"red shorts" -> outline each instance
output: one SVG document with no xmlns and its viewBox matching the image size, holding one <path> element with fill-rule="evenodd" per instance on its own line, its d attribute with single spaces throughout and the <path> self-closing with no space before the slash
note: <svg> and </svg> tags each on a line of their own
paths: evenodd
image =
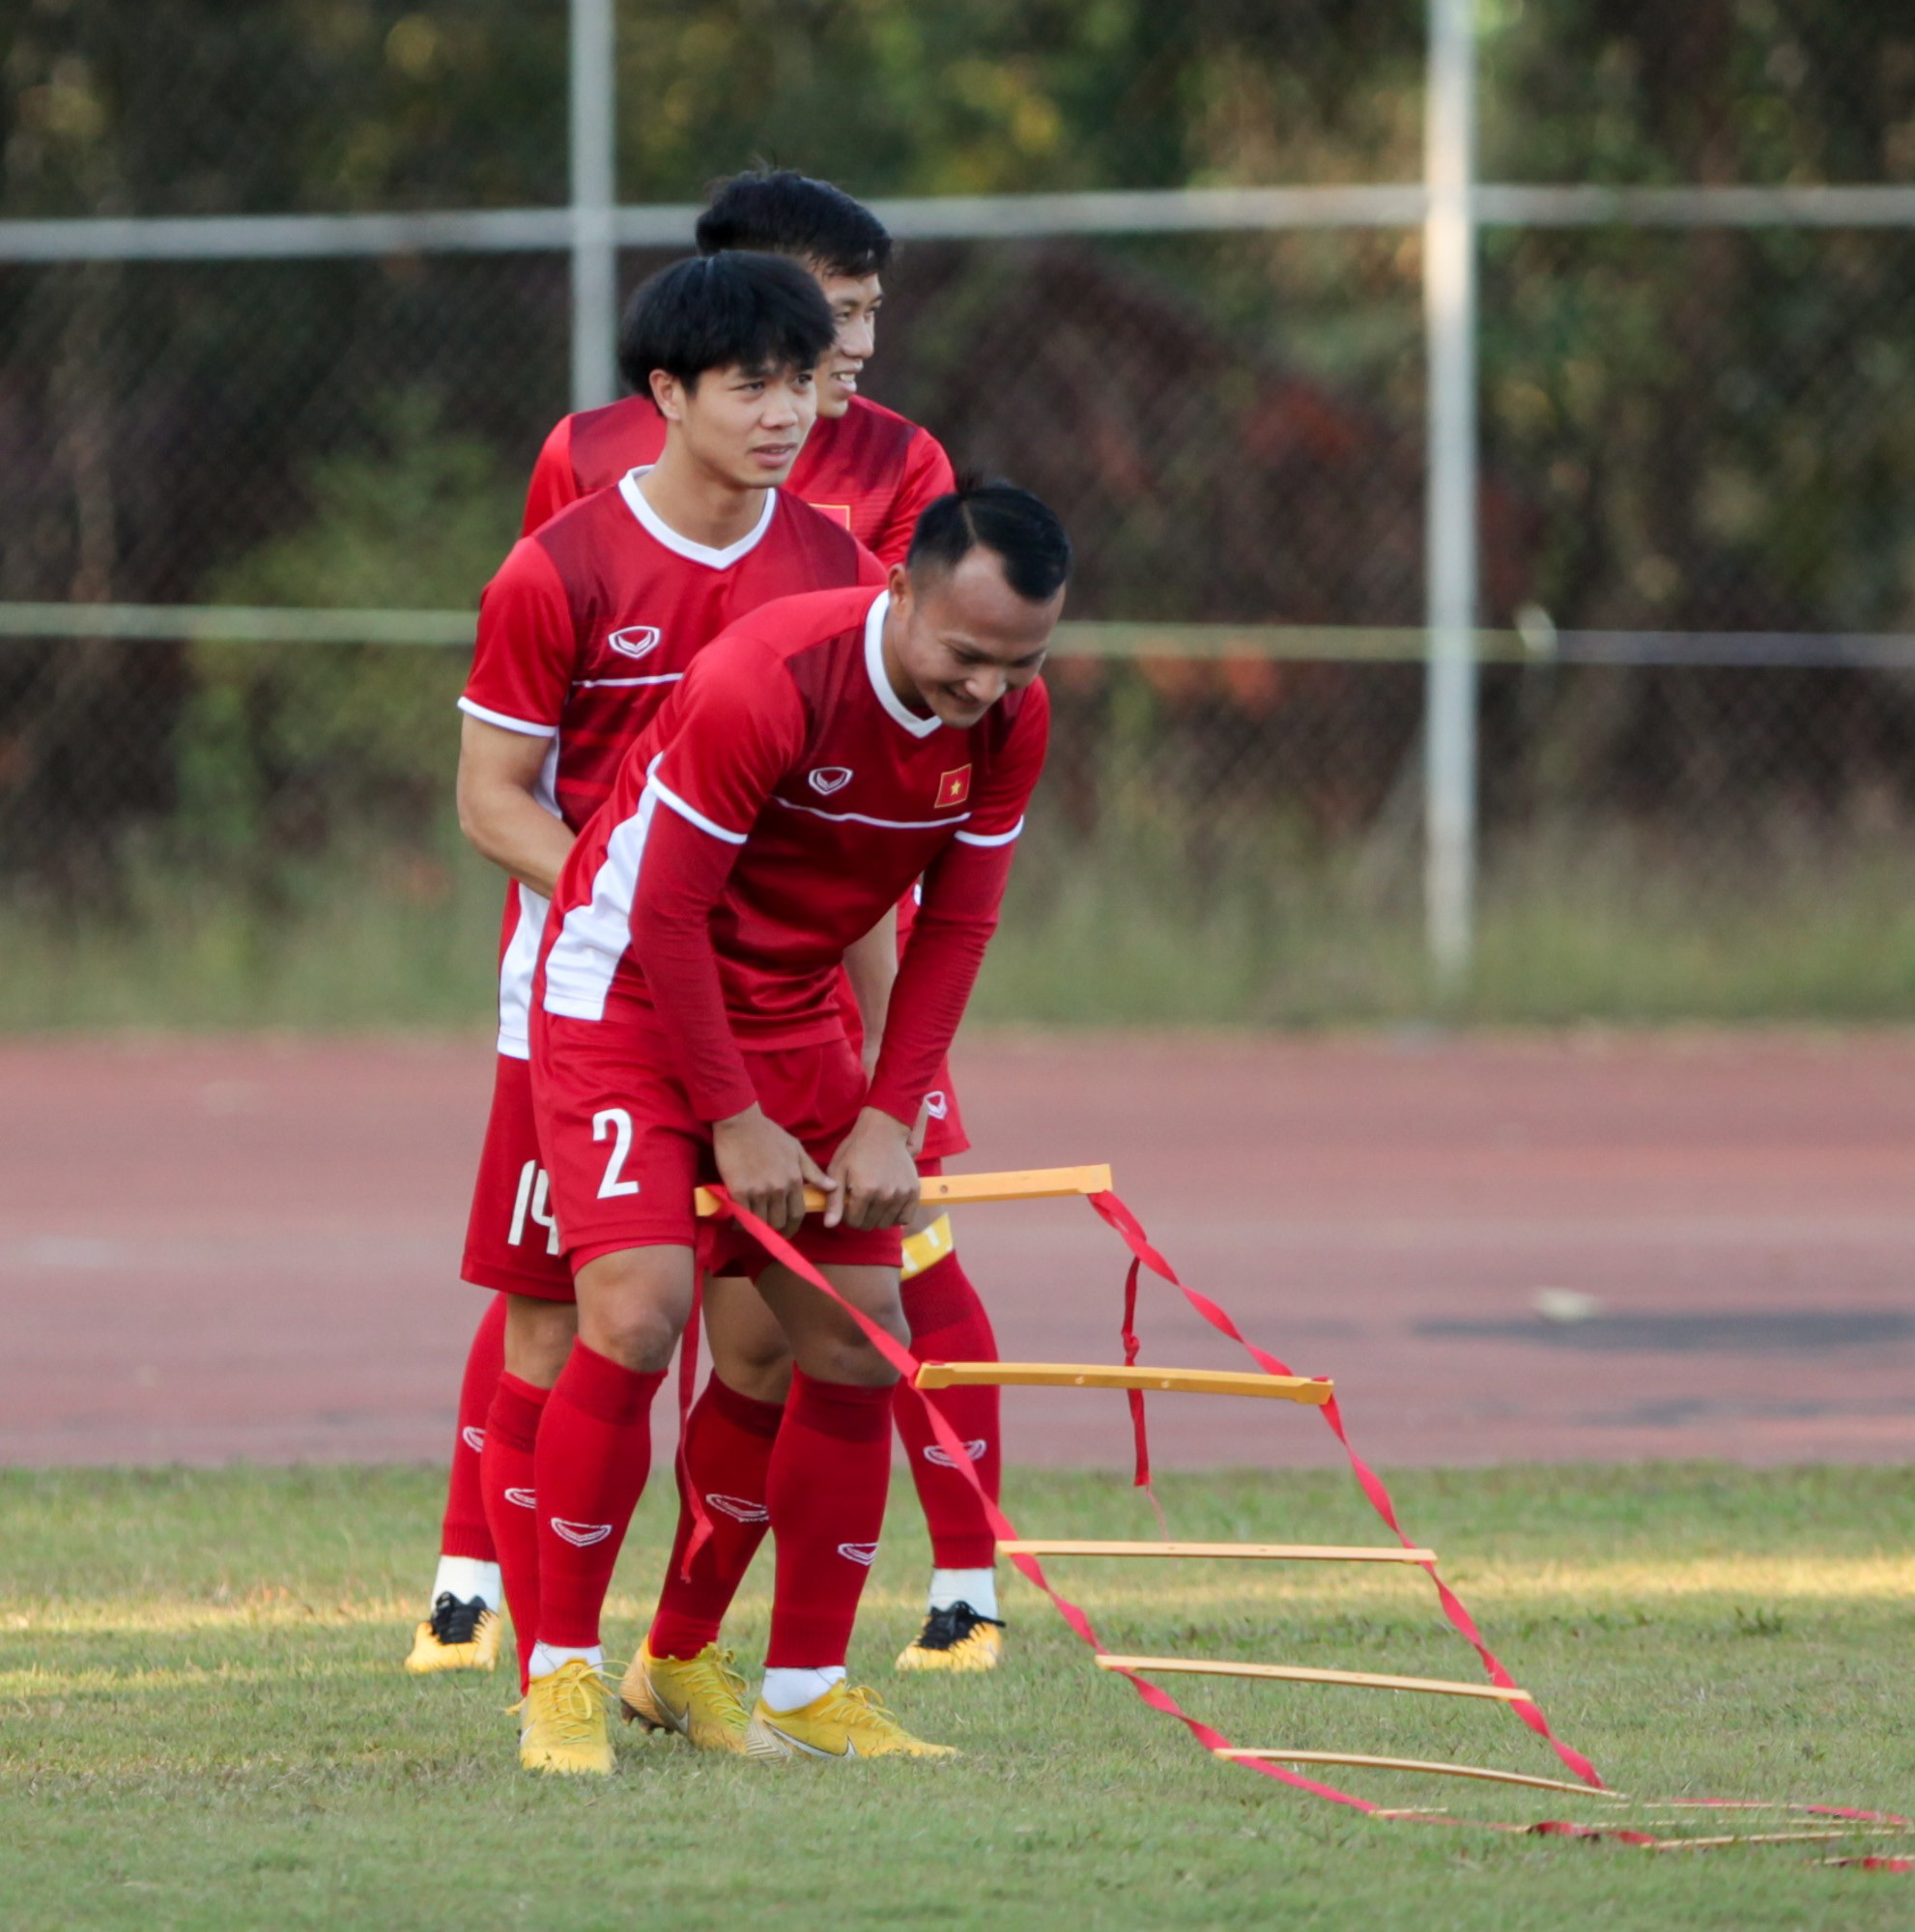
<svg viewBox="0 0 1915 1932">
<path fill-rule="evenodd" d="M 548 1174 L 540 1153 L 533 1113 L 529 1063 L 501 1054 L 497 1062 L 493 1100 L 472 1203 L 461 1272 L 464 1280 L 479 1287 L 567 1302 L 573 1297 L 571 1271 L 558 1237 Z"/>
<path fill-rule="evenodd" d="M 534 1106 L 563 1245 L 573 1270 L 603 1254 L 637 1246 L 699 1244 L 692 1190 L 717 1179 L 708 1125 L 698 1118 L 672 1065 L 671 1046 L 655 1028 L 614 1007 L 605 1021 L 587 1021 L 533 1009 Z M 743 1054 L 748 1072 L 766 1116 L 794 1135 L 820 1166 L 826 1165 L 864 1106 L 867 1084 L 856 1053 L 843 1036 L 814 1044 Z M 818 1216 L 808 1216 L 791 1245 L 813 1264 L 898 1267 L 901 1259 L 902 1230 L 826 1229 Z M 703 1259 L 710 1271 L 757 1274 L 768 1259 L 757 1243 L 731 1228 L 719 1229 Z"/>
</svg>

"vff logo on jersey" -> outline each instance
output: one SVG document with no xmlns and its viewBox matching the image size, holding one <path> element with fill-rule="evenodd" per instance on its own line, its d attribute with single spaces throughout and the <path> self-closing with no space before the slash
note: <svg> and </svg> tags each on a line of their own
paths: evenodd
<svg viewBox="0 0 1915 1932">
<path fill-rule="evenodd" d="M 843 788 L 851 780 L 854 775 L 850 768 L 841 767 L 816 768 L 808 774 L 808 781 L 812 788 L 822 796 L 831 796 Z"/>
<path fill-rule="evenodd" d="M 940 776 L 934 809 L 947 809 L 968 803 L 972 769 L 971 765 L 967 764 Z"/>
<path fill-rule="evenodd" d="M 642 659 L 657 647 L 663 634 L 658 626 L 632 626 L 610 632 L 606 640 L 611 649 L 630 659 Z"/>
</svg>

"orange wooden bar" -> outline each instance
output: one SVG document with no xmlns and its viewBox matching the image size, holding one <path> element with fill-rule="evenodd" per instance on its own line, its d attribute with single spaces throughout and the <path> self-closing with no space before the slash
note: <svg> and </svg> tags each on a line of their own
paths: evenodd
<svg viewBox="0 0 1915 1932">
<path fill-rule="evenodd" d="M 1218 1371 L 1133 1366 L 998 1362 L 942 1363 L 923 1363 L 915 1382 L 920 1389 L 979 1385 L 1076 1387 L 1255 1397 L 1322 1406 L 1331 1398 L 1334 1384 L 1327 1378 L 1277 1376 L 1255 1372 Z"/>
<path fill-rule="evenodd" d="M 1108 1164 L 1092 1165 L 1036 1170 L 957 1174 L 923 1179 L 920 1199 L 927 1205 L 955 1205 L 1059 1198 L 1109 1191 L 1113 1181 Z M 695 1193 L 695 1210 L 700 1217 L 709 1217 L 717 1213 L 717 1203 L 709 1189 L 700 1187 Z M 817 1189 L 806 1188 L 807 1211 L 822 1211 L 827 1198 Z"/>
<path fill-rule="evenodd" d="M 1290 1765 L 1323 1765 L 1359 1767 L 1445 1776 L 1571 1793 L 1583 1797 L 1626 1802 L 1625 1795 L 1573 1781 L 1437 1761 L 1424 1761 L 1335 1751 L 1265 1748 L 1221 1747 L 1213 1753 L 1220 1759 L 1274 1762 Z"/>
<path fill-rule="evenodd" d="M 1525 1690 L 1490 1685 L 1344 1671 L 1327 1668 L 1232 1662 L 1100 1655 L 1096 1660 L 1100 1668 L 1145 1673 L 1174 1673 L 1224 1676 L 1440 1694 L 1506 1702 L 1532 1701 Z"/>
<path fill-rule="evenodd" d="M 1419 1565 L 1438 1561 L 1436 1551 L 1427 1548 L 1363 1546 L 1358 1547 L 1272 1544 L 1162 1541 L 1146 1542 L 1003 1539 L 997 1545 L 999 1554 L 1073 1557 L 1229 1559 L 1401 1564 Z"/>
</svg>

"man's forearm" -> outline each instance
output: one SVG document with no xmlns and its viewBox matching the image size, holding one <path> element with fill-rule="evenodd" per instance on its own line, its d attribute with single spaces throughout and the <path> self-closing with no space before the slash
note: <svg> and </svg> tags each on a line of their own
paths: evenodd
<svg viewBox="0 0 1915 1932">
<path fill-rule="evenodd" d="M 867 1099 L 908 1126 L 913 1122 L 955 1037 L 994 928 L 1011 861 L 1010 850 L 958 846 L 944 856 L 927 882 L 924 901 L 912 930 L 889 1006 L 883 1042 Z"/>
<path fill-rule="evenodd" d="M 524 791 L 500 787 L 470 802 L 462 791 L 460 802 L 461 828 L 470 842 L 487 859 L 544 897 L 551 898 L 558 875 L 575 838 L 565 823 Z"/>
<path fill-rule="evenodd" d="M 885 1028 L 891 991 L 898 972 L 897 910 L 894 905 L 869 933 L 846 950 L 843 959 L 860 1015 L 864 1037 L 863 1057 L 868 1069 L 874 1064 Z"/>
</svg>

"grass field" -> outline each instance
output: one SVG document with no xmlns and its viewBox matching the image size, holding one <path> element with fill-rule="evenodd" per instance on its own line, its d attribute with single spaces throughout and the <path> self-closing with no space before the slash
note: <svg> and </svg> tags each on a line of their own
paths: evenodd
<svg viewBox="0 0 1915 1932">
<path fill-rule="evenodd" d="M 1035 845 L 1017 874 L 972 1008 L 977 1019 L 1042 1025 L 1221 1024 L 1306 1026 L 1413 1022 L 1436 1016 L 1490 1024 L 1902 1020 L 1915 1013 L 1915 873 L 1903 845 L 1859 840 L 1839 853 L 1800 853 L 1721 873 L 1598 830 L 1540 827 L 1487 858 L 1471 987 L 1451 1001 L 1433 994 L 1413 867 L 1369 880 L 1358 864 L 1249 838 L 1200 864 L 1172 839 Z M 0 927 L 0 1029 L 483 1026 L 494 1000 L 500 881 L 446 824 L 423 849 L 377 843 L 272 867 L 264 883 L 217 867 L 129 865 L 115 911 L 21 896 Z"/>
<path fill-rule="evenodd" d="M 987 1680 L 893 1680 L 887 1661 L 911 1628 L 925 1553 L 914 1509 L 900 1495 L 853 1660 L 926 1734 L 963 1745 L 960 1763 L 761 1770 L 622 1732 L 620 1776 L 607 1784 L 537 1783 L 515 1771 L 502 1680 L 409 1680 L 396 1668 L 433 1536 L 435 1475 L 386 1467 L 201 1473 L 9 1473 L 0 1486 L 0 1920 L 13 1932 L 80 1927 L 733 1927 L 777 1914 L 834 1926 L 1035 1927 L 1285 1925 L 1377 1928 L 1890 1928 L 1915 1917 L 1915 1879 L 1819 1866 L 1836 1847 L 1798 1844 L 1674 1854 L 1366 1820 L 1219 1765 L 1105 1677 L 1031 1590 L 1011 1586 L 1012 1665 Z M 1915 1809 L 1915 1488 L 1893 1468 L 1752 1473 L 1672 1464 L 1634 1469 L 1420 1473 L 1397 1486 L 1403 1510 L 1557 1725 L 1632 1794 L 1742 1796 Z M 1475 1670 L 1416 1574 L 1080 1562 L 1054 1568 L 1112 1646 L 1471 1678 Z M 1183 1701 L 1241 1742 L 1351 1748 L 1552 1772 L 1555 1760 L 1508 1716 L 1481 1702 L 1184 1681 Z M 1162 1497 L 1179 1535 L 1373 1541 L 1375 1527 L 1341 1478 L 1243 1473 L 1165 1479 Z M 1014 1473 L 1006 1501 L 1027 1535 L 1150 1534 L 1141 1501 L 1115 1479 Z M 1459 1817 L 1593 1819 L 1597 1801 L 1354 1772 L 1328 1775 L 1389 1804 L 1448 1804 Z M 628 1545 L 608 1634 L 615 1654 L 632 1641 L 667 1524 L 656 1487 Z M 766 1604 L 755 1587 L 734 1633 L 749 1659 L 761 1644 Z"/>
</svg>

